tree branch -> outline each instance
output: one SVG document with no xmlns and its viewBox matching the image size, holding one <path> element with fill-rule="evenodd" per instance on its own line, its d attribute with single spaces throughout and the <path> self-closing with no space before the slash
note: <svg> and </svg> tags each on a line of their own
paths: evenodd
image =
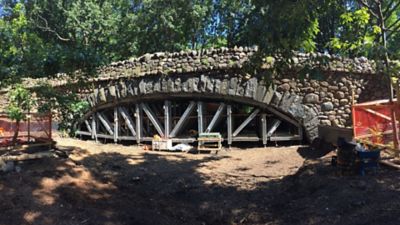
<svg viewBox="0 0 400 225">
<path fill-rule="evenodd" d="M 385 20 L 387 20 L 392 14 L 400 5 L 400 1 L 396 3 L 393 7 L 394 8 L 391 8 L 394 2 L 394 0 L 388 5 L 388 6 L 384 13 Z"/>
<path fill-rule="evenodd" d="M 379 19 L 379 17 L 375 12 L 373 7 L 368 4 L 368 3 L 363 0 L 358 0 L 358 1 L 360 4 L 368 9 L 370 14 L 376 18 Z"/>
<path fill-rule="evenodd" d="M 396 34 L 396 30 L 397 32 L 400 27 L 400 24 L 399 24 L 393 29 L 387 30 L 391 32 L 387 34 L 387 38 L 390 38 L 395 32 Z"/>
<path fill-rule="evenodd" d="M 393 23 L 389 26 L 388 25 L 387 30 L 389 30 L 393 27 L 398 25 L 396 24 L 400 22 L 400 18 L 398 19 Z"/>
<path fill-rule="evenodd" d="M 51 29 L 48 25 L 48 21 L 46 19 L 39 15 L 36 16 L 43 21 L 45 25 L 46 26 L 42 26 L 38 24 L 40 23 L 35 24 L 38 28 L 43 30 L 43 31 L 52 33 L 56 35 L 59 40 L 64 41 L 70 41 L 70 39 L 69 38 L 65 38 L 61 37 L 62 36 L 58 34 L 55 30 Z"/>
</svg>

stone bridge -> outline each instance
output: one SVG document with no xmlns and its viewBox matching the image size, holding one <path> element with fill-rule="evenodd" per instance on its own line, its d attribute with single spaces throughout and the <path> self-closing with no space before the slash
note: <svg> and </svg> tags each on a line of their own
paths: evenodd
<svg viewBox="0 0 400 225">
<path fill-rule="evenodd" d="M 154 134 L 170 138 L 177 142 L 195 141 L 199 132 L 221 132 L 229 145 L 237 141 L 256 141 L 265 144 L 269 141 L 312 141 L 318 134 L 318 125 L 345 127 L 351 127 L 351 103 L 387 98 L 388 91 L 383 78 L 374 72 L 375 63 L 364 58 L 349 59 L 321 54 L 296 54 L 292 60 L 293 64 L 291 69 L 270 79 L 265 79 L 264 73 L 248 73 L 246 67 L 257 52 L 257 48 L 236 47 L 232 49 L 225 48 L 175 52 L 147 54 L 140 57 L 113 63 L 98 70 L 98 77 L 91 80 L 93 89 L 84 96 L 90 104 L 91 108 L 79 122 L 77 135 L 94 139 L 104 138 L 116 141 L 130 141 L 137 142 L 150 141 Z M 318 68 L 319 74 L 300 74 L 299 69 L 309 64 L 312 57 L 312 67 Z M 53 85 L 63 86 L 66 81 L 60 79 L 52 81 Z M 267 67 L 276 60 L 269 57 L 263 67 Z"/>
</svg>

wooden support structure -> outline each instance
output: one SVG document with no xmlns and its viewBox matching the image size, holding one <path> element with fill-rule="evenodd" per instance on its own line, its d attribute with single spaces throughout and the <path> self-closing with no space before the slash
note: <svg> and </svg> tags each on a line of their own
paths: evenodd
<svg viewBox="0 0 400 225">
<path fill-rule="evenodd" d="M 143 136 L 143 132 L 142 128 L 143 126 L 143 122 L 142 118 L 143 118 L 141 106 L 140 104 L 136 104 L 135 110 L 136 124 L 136 141 L 139 145 L 141 142 L 141 140 Z"/>
<path fill-rule="evenodd" d="M 221 117 L 222 114 L 224 109 L 225 109 L 225 103 L 221 103 L 216 112 L 210 123 L 205 131 L 205 133 L 210 133 L 219 121 L 220 121 Z"/>
<path fill-rule="evenodd" d="M 187 121 L 189 116 L 192 112 L 196 104 L 195 102 L 191 101 L 183 114 L 172 131 L 171 130 L 170 137 L 176 137 L 176 136 L 181 130 Z"/>
<path fill-rule="evenodd" d="M 118 115 L 118 109 L 116 106 L 114 109 L 114 135 L 113 133 L 114 138 L 112 139 L 114 139 L 114 143 L 117 143 L 118 141 L 119 126 Z"/>
<path fill-rule="evenodd" d="M 155 114 L 150 108 L 147 103 L 141 103 L 141 106 L 143 110 L 146 114 L 159 134 L 162 138 L 163 137 L 165 136 L 164 132 L 164 128 L 163 127 L 159 121 Z"/>
<path fill-rule="evenodd" d="M 164 130 L 165 136 L 165 138 L 169 138 L 170 137 L 170 133 L 172 124 L 171 117 L 171 101 L 166 100 L 164 103 L 164 124 L 165 132 Z"/>
<path fill-rule="evenodd" d="M 111 140 L 115 142 L 122 141 L 135 141 L 139 144 L 143 142 L 152 141 L 154 132 L 158 133 L 161 137 L 170 139 L 175 143 L 190 143 L 198 141 L 198 135 L 206 133 L 216 132 L 222 134 L 222 139 L 227 141 L 227 145 L 231 146 L 233 142 L 259 142 L 266 146 L 269 141 L 276 141 L 303 140 L 303 130 L 298 122 L 283 113 L 279 112 L 275 109 L 264 109 L 256 108 L 249 114 L 235 114 L 233 109 L 244 107 L 240 104 L 235 105 L 219 102 L 217 109 L 213 114 L 207 114 L 211 109 L 206 110 L 211 105 L 201 101 L 189 101 L 187 108 L 183 110 L 177 107 L 181 102 L 175 102 L 169 99 L 150 103 L 140 102 L 133 105 L 116 105 L 112 110 L 108 109 L 96 111 L 83 120 L 77 135 L 89 137 L 97 141 L 99 138 Z M 254 129 L 246 129 L 252 121 L 259 117 L 258 131 Z M 190 130 L 196 129 L 195 132 L 183 132 L 185 127 L 190 125 Z M 226 116 L 226 121 L 220 127 L 219 122 Z M 235 128 L 235 121 L 239 120 L 243 121 Z M 284 123 L 285 127 L 277 132 L 279 126 Z M 195 108 L 197 111 L 197 115 L 192 115 Z M 112 123 L 108 120 L 113 118 Z"/>
<path fill-rule="evenodd" d="M 227 138 L 228 146 L 230 147 L 232 144 L 233 140 L 232 129 L 233 131 L 232 116 L 232 107 L 233 106 L 229 105 L 227 107 Z"/>
<path fill-rule="evenodd" d="M 109 133 L 110 135 L 114 135 L 113 126 L 110 122 L 105 116 L 103 113 L 99 112 L 97 114 L 100 121 Z"/>
<path fill-rule="evenodd" d="M 267 136 L 270 137 L 271 137 L 273 133 L 274 133 L 281 123 L 281 120 L 277 119 L 275 119 L 271 127 L 268 131 Z"/>
<path fill-rule="evenodd" d="M 91 128 L 92 132 L 91 134 L 92 138 L 93 139 L 97 142 L 98 141 L 97 138 L 97 113 L 93 113 L 95 114 L 92 114 L 92 124 L 91 122 L 92 130 Z"/>
<path fill-rule="evenodd" d="M 204 129 L 204 106 L 203 102 L 199 101 L 197 104 L 198 121 L 198 134 L 203 133 Z"/>
<path fill-rule="evenodd" d="M 264 147 L 266 147 L 268 139 L 267 130 L 267 118 L 265 113 L 261 114 L 261 128 L 262 140 Z"/>
<path fill-rule="evenodd" d="M 92 129 L 88 121 L 89 120 L 85 120 L 84 122 L 88 131 L 91 133 L 92 133 Z"/>
<path fill-rule="evenodd" d="M 125 122 L 125 123 L 130 131 L 133 137 L 137 136 L 136 135 L 135 126 L 135 122 L 134 124 L 133 120 L 129 114 L 128 109 L 127 111 L 125 107 L 119 107 L 119 111 Z"/>
<path fill-rule="evenodd" d="M 257 109 L 255 110 L 254 110 L 244 122 L 234 131 L 232 135 L 234 136 L 232 137 L 236 137 L 244 128 L 245 127 L 255 118 L 260 111 L 261 110 Z"/>
</svg>

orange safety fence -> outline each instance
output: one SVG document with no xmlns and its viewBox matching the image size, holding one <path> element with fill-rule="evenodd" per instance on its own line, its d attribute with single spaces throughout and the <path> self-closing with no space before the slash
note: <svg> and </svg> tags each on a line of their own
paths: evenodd
<svg viewBox="0 0 400 225">
<path fill-rule="evenodd" d="M 24 121 L 20 121 L 19 131 L 17 139 L 18 144 L 37 143 L 44 143 L 52 141 L 52 119 L 51 114 L 47 114 L 27 113 Z M 16 128 L 16 121 L 12 120 L 5 114 L 0 114 L 0 147 L 6 147 L 11 145 L 12 141 Z"/>
<path fill-rule="evenodd" d="M 375 101 L 358 104 L 353 105 L 352 110 L 354 139 L 363 143 L 364 143 L 386 148 L 393 149 L 395 148 L 394 143 L 395 137 L 393 133 L 392 118 L 392 110 L 395 112 L 397 129 L 399 132 L 399 125 L 400 107 L 396 101 L 392 102 L 392 103 L 387 100 L 378 100 L 380 101 Z"/>
</svg>

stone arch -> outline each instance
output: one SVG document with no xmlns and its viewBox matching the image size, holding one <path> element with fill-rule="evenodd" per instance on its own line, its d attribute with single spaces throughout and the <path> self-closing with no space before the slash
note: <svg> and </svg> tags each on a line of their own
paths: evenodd
<svg viewBox="0 0 400 225">
<path fill-rule="evenodd" d="M 201 98 L 216 99 L 222 101 L 243 103 L 253 105 L 265 109 L 286 119 L 297 121 L 304 129 L 305 135 L 308 141 L 312 141 L 318 136 L 318 111 L 310 105 L 303 104 L 303 97 L 287 91 L 283 93 L 276 91 L 274 85 L 269 84 L 259 77 L 253 77 L 248 79 L 239 74 L 218 74 L 206 73 L 201 75 L 191 74 L 176 76 L 147 76 L 135 78 L 126 78 L 106 84 L 94 89 L 93 93 L 86 96 L 86 100 L 90 103 L 91 109 L 87 112 L 85 117 L 98 110 L 124 103 L 154 99 L 159 99 L 167 96 L 178 98 L 182 97 L 199 99 Z"/>
</svg>

